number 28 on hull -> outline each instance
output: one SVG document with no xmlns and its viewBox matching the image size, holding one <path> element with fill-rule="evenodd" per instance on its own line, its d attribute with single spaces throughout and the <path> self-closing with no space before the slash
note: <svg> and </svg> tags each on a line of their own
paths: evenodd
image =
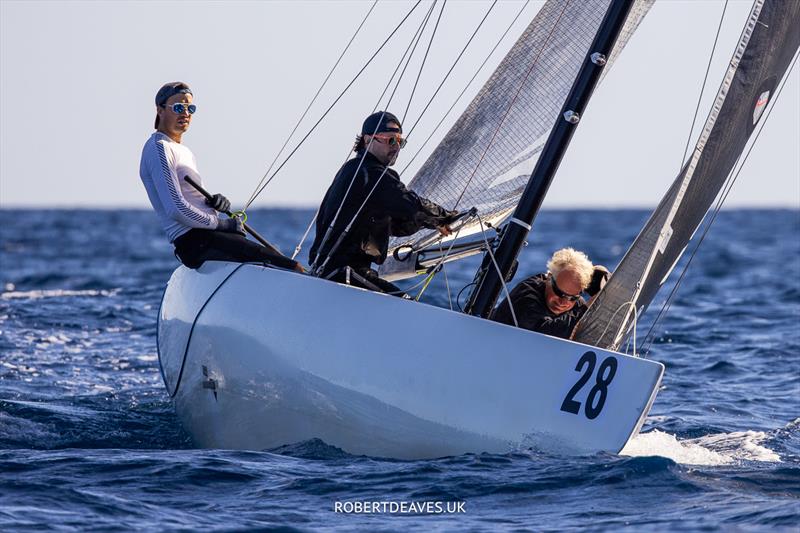
<svg viewBox="0 0 800 533">
<path fill-rule="evenodd" d="M 245 449 L 267 449 L 317 438 L 353 454 L 406 459 L 428 458 L 473 452 L 503 452 L 525 445 L 571 453 L 618 452 L 639 428 L 655 396 L 664 369 L 661 364 L 507 326 L 455 312 L 302 275 L 253 265 L 209 262 L 196 271 L 179 266 L 169 282 L 159 314 L 159 356 L 164 379 L 182 423 L 200 446 Z"/>
</svg>

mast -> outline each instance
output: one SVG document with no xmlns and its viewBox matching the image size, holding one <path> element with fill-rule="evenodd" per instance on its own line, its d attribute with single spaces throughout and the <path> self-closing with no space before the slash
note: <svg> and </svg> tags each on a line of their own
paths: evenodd
<svg viewBox="0 0 800 533">
<path fill-rule="evenodd" d="M 599 80 L 604 66 L 623 27 L 629 12 L 635 0 L 612 0 L 569 93 L 517 206 L 504 230 L 499 245 L 493 254 L 504 279 L 508 278 L 554 176 L 595 87 Z M 488 251 L 476 276 L 475 285 L 465 309 L 465 313 L 487 318 L 493 309 L 502 286 L 501 280 Z"/>
</svg>

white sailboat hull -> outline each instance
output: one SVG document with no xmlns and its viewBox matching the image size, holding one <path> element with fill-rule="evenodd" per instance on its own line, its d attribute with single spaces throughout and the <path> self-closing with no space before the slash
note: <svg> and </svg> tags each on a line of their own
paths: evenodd
<svg viewBox="0 0 800 533">
<path fill-rule="evenodd" d="M 572 453 L 618 452 L 641 425 L 657 391 L 663 372 L 662 364 L 526 331 L 459 313 L 298 274 L 254 265 L 208 262 L 196 271 L 179 266 L 167 286 L 159 315 L 158 340 L 161 372 L 182 424 L 201 447 L 263 450 L 316 438 L 353 454 L 406 459 L 429 458 L 473 452 L 500 452 L 526 445 Z"/>
</svg>

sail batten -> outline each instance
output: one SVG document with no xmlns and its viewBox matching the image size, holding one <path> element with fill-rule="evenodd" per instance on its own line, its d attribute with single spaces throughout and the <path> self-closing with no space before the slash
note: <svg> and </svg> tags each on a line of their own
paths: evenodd
<svg viewBox="0 0 800 533">
<path fill-rule="evenodd" d="M 640 317 L 677 263 L 729 176 L 776 91 L 800 45 L 800 2 L 757 0 L 754 4 L 701 134 L 689 159 L 602 291 L 577 326 L 573 338 L 577 341 L 616 350 L 625 340 L 636 319 L 631 311 L 622 315 L 614 313 L 623 305 L 636 309 Z"/>
</svg>

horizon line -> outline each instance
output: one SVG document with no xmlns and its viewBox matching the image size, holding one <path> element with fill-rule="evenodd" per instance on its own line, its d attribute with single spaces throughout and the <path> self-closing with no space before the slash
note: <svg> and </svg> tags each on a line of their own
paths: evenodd
<svg viewBox="0 0 800 533">
<path fill-rule="evenodd" d="M 0 210 L 108 210 L 130 210 L 153 211 L 152 207 L 147 205 L 94 205 L 88 204 L 84 205 L 66 204 L 19 204 L 5 205 L 0 202 Z M 658 205 L 630 204 L 600 205 L 594 204 L 580 204 L 570 205 L 565 204 L 542 207 L 542 210 L 596 210 L 600 211 L 617 210 L 654 210 Z M 800 210 L 800 199 L 797 204 L 787 203 L 741 204 L 723 205 L 720 210 L 758 210 L 762 209 L 775 210 Z M 315 210 L 318 206 L 310 205 L 288 204 L 265 205 L 251 206 L 251 210 L 261 209 L 307 210 Z"/>
</svg>

